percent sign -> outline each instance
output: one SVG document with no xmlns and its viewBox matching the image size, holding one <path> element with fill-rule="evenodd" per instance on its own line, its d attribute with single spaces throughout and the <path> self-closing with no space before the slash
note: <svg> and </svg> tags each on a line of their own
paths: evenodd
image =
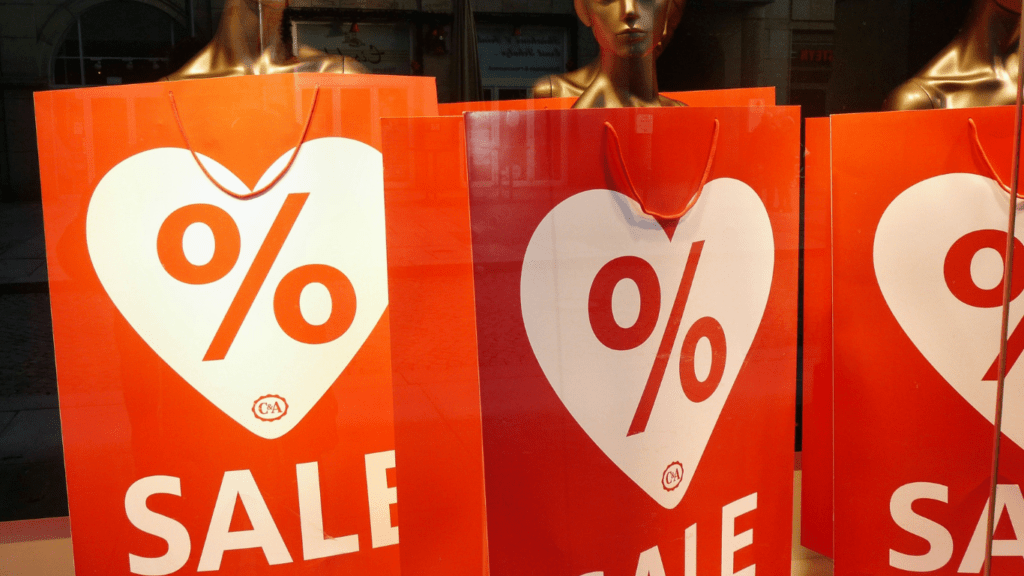
<svg viewBox="0 0 1024 576">
<path fill-rule="evenodd" d="M 997 251 L 1005 263 L 1007 236 L 1006 232 L 991 229 L 974 231 L 963 236 L 955 242 L 947 253 L 944 264 L 944 274 L 946 283 L 952 294 L 963 303 L 978 308 L 996 308 L 1002 306 L 1004 283 L 1001 275 L 998 285 L 986 290 L 978 286 L 970 270 L 975 257 L 981 250 L 992 249 Z M 1007 342 L 1006 371 L 1008 374 L 1024 350 L 1024 321 L 1014 329 Z M 1013 267 L 1011 282 L 1011 301 L 1016 299 L 1024 289 L 1024 267 L 1018 264 Z M 986 381 L 996 381 L 998 376 L 998 354 L 981 380 Z M 1024 245 L 1014 237 L 1014 254 L 1024 254 Z"/>
<path fill-rule="evenodd" d="M 589 297 L 589 315 L 592 329 L 600 342 L 608 348 L 621 351 L 634 349 L 648 340 L 656 328 L 661 308 L 661 289 L 657 274 L 649 262 L 634 256 L 624 256 L 611 261 L 601 268 L 592 284 Z M 701 402 L 711 396 L 722 380 L 726 361 L 726 342 L 724 330 L 718 321 L 710 317 L 702 317 L 693 323 L 684 337 L 680 355 L 679 374 L 683 392 L 692 402 Z M 627 435 L 631 436 L 645 431 L 647 426 L 673 349 L 704 245 L 704 240 L 692 243 L 685 267 L 654 362 Z M 640 296 L 639 312 L 634 323 L 629 328 L 619 325 L 613 314 L 612 297 L 617 285 L 628 278 L 637 286 Z M 711 364 L 709 372 L 703 381 L 698 379 L 694 359 L 697 346 L 702 338 L 707 338 L 711 348 Z"/>
<path fill-rule="evenodd" d="M 157 253 L 161 263 L 170 276 L 183 283 L 195 285 L 208 284 L 220 280 L 234 268 L 240 254 L 241 240 L 237 224 L 225 210 L 211 204 L 191 204 L 178 209 L 169 215 L 162 224 L 157 236 Z M 338 269 L 322 264 L 308 264 L 293 269 L 284 276 L 275 290 L 273 306 L 276 320 L 283 332 L 296 341 L 308 344 L 322 344 L 335 340 L 347 331 L 355 317 L 356 295 L 350 280 Z M 292 229 L 308 197 L 309 193 L 293 193 L 288 195 L 273 222 L 215 334 L 203 359 L 207 361 L 224 359 Z M 331 315 L 321 324 L 311 324 L 302 316 L 299 300 L 302 292 L 309 284 L 319 284 L 327 288 L 331 301 Z M 187 229 L 196 224 L 205 225 L 212 233 L 214 241 L 213 255 L 205 264 L 194 264 L 184 254 L 184 235 Z"/>
</svg>

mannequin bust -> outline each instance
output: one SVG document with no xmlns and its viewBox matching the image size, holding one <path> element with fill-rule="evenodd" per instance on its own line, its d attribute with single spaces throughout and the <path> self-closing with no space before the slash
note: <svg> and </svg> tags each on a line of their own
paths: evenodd
<svg viewBox="0 0 1024 576">
<path fill-rule="evenodd" d="M 591 29 L 600 47 L 599 65 L 594 77 L 572 108 L 597 108 L 683 106 L 681 102 L 662 96 L 658 93 L 655 65 L 655 51 L 665 36 L 669 25 L 668 10 L 671 0 L 574 0 L 576 12 L 583 23 Z"/>
<path fill-rule="evenodd" d="M 307 46 L 300 46 L 298 55 L 282 39 L 283 16 L 288 0 L 226 0 L 219 27 L 212 40 L 179 70 L 167 76 L 164 80 L 176 80 L 248 75 L 307 72 L 352 74 L 366 74 L 368 70 L 352 58 L 340 55 L 331 55 Z"/>
<path fill-rule="evenodd" d="M 1021 31 L 1020 26 L 1021 0 L 976 0 L 966 24 L 956 38 L 946 47 L 913 78 L 904 83 L 891 93 L 882 107 L 887 110 L 941 109 L 1014 104 L 1016 100 L 1016 86 L 1020 68 L 1017 54 Z"/>
<path fill-rule="evenodd" d="M 579 97 L 583 92 L 595 79 L 601 67 L 601 59 L 599 57 L 577 70 L 557 75 L 550 75 L 539 78 L 533 86 L 532 91 L 533 98 Z M 661 42 L 655 45 L 655 60 L 668 44 L 681 18 L 686 0 L 669 0 L 667 23 Z"/>
</svg>

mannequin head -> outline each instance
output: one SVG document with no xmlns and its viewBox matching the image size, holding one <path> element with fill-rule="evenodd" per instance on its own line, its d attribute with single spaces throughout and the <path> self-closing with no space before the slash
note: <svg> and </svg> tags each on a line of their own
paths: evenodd
<svg viewBox="0 0 1024 576">
<path fill-rule="evenodd" d="M 669 19 L 669 6 L 672 0 L 574 0 L 577 14 L 583 23 L 591 29 L 601 49 L 602 54 L 610 53 L 620 58 L 635 58 L 652 54 L 668 33 Z"/>
</svg>

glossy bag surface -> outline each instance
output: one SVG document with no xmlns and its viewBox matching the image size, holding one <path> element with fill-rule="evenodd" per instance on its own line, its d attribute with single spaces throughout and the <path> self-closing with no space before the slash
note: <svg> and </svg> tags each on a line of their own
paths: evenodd
<svg viewBox="0 0 1024 576">
<path fill-rule="evenodd" d="M 978 109 L 833 116 L 832 124 L 834 292 L 835 566 L 837 575 L 918 573 L 933 574 L 981 573 L 990 486 L 996 382 L 992 366 L 999 353 L 1002 280 L 1009 197 L 996 180 L 1010 178 L 1014 116 L 1011 108 Z M 1024 567 L 1017 529 L 1023 511 L 1019 486 L 1024 468 L 1024 404 L 1021 400 L 1019 368 L 1011 361 L 1020 353 L 1018 324 L 1023 310 L 1016 299 L 1011 306 L 1010 342 L 993 567 L 993 574 L 1019 574 Z M 1016 279 L 1024 270 L 1018 265 L 1014 270 L 1013 296 L 1023 287 Z"/>
<path fill-rule="evenodd" d="M 385 160 L 396 417 L 396 455 L 402 488 L 403 570 L 424 574 L 670 574 L 779 573 L 789 570 L 798 228 L 798 110 L 766 107 L 468 113 L 464 118 L 385 120 Z"/>
<path fill-rule="evenodd" d="M 36 102 L 53 323 L 76 571 L 80 574 L 319 574 L 328 571 L 398 574 L 394 455 L 387 308 L 380 117 L 436 114 L 435 90 L 427 79 L 286 75 L 191 81 L 39 93 Z"/>
</svg>

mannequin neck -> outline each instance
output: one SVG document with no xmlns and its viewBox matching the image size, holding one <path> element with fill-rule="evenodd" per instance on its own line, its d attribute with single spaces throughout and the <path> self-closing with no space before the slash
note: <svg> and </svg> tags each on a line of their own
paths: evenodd
<svg viewBox="0 0 1024 576">
<path fill-rule="evenodd" d="M 974 6 L 961 35 L 961 40 L 966 40 L 969 47 L 966 54 L 972 60 L 990 62 L 997 64 L 1003 62 L 1009 57 L 1016 54 L 1019 47 L 1021 31 L 1020 26 L 1021 14 L 1005 8 L 995 0 L 979 0 Z"/>
<path fill-rule="evenodd" d="M 270 0 L 226 0 L 221 18 L 221 22 L 215 36 L 219 40 L 218 44 L 236 58 L 252 62 L 265 55 L 274 61 L 286 58 L 290 55 L 290 50 L 283 44 L 281 30 L 286 2 Z"/>
<path fill-rule="evenodd" d="M 606 77 L 615 91 L 623 101 L 634 98 L 642 101 L 653 102 L 658 100 L 658 90 L 653 51 L 641 56 L 630 58 L 621 58 L 610 51 L 601 51 L 601 70 L 600 74 Z"/>
</svg>

